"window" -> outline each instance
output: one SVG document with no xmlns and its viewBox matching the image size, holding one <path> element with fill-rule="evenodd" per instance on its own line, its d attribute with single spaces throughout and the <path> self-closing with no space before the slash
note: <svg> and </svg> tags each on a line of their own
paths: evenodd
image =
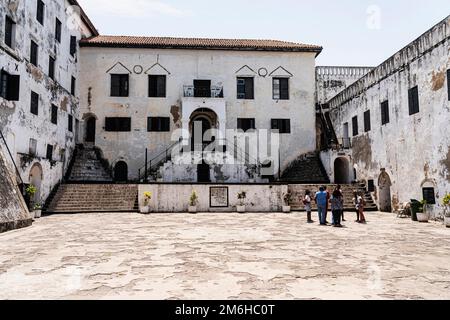
<svg viewBox="0 0 450 320">
<path fill-rule="evenodd" d="M 7 100 L 12 101 L 19 101 L 20 87 L 20 76 L 18 75 L 12 75 L 3 70 L 2 70 L 0 74 L 0 96 Z"/>
<path fill-rule="evenodd" d="M 38 21 L 41 25 L 44 25 L 44 19 L 45 5 L 42 0 L 37 0 L 37 15 L 36 17 Z"/>
<path fill-rule="evenodd" d="M 253 118 L 238 118 L 237 121 L 237 127 L 239 130 L 243 130 L 245 132 L 249 130 L 255 130 L 256 128 L 255 123 L 255 119 Z"/>
<path fill-rule="evenodd" d="M 73 116 L 69 114 L 68 117 L 68 130 L 69 132 L 73 132 Z"/>
<path fill-rule="evenodd" d="M 388 124 L 390 122 L 389 107 L 389 102 L 387 101 L 381 103 L 381 117 L 382 125 Z"/>
<path fill-rule="evenodd" d="M 39 99 L 39 95 L 36 93 L 32 91 L 31 94 L 31 103 L 30 112 L 35 115 L 38 115 Z"/>
<path fill-rule="evenodd" d="M 56 17 L 55 24 L 55 40 L 59 43 L 61 43 L 61 35 L 62 25 L 61 21 L 57 18 Z"/>
<path fill-rule="evenodd" d="M 237 78 L 237 99 L 254 99 L 254 78 L 250 77 L 241 77 Z"/>
<path fill-rule="evenodd" d="M 110 132 L 130 132 L 131 130 L 131 118 L 121 117 L 109 117 L 105 118 L 105 131 Z"/>
<path fill-rule="evenodd" d="M 129 93 L 129 75 L 127 74 L 112 74 L 111 77 L 111 96 L 116 97 L 128 97 Z"/>
<path fill-rule="evenodd" d="M 419 102 L 418 87 L 416 86 L 414 87 L 408 91 L 409 105 L 409 115 L 413 115 L 419 113 Z"/>
<path fill-rule="evenodd" d="M 72 56 L 76 56 L 75 55 L 77 51 L 77 40 L 76 36 L 71 36 L 70 41 L 70 53 Z"/>
<path fill-rule="evenodd" d="M 48 73 L 49 77 L 53 80 L 55 80 L 55 59 L 53 57 L 49 56 L 49 69 Z"/>
<path fill-rule="evenodd" d="M 166 97 L 166 76 L 164 75 L 149 75 L 149 97 L 153 97 L 160 98 Z"/>
<path fill-rule="evenodd" d="M 273 99 L 278 100 L 289 100 L 289 79 L 287 78 L 273 78 Z"/>
<path fill-rule="evenodd" d="M 369 192 L 373 192 L 377 191 L 375 189 L 375 184 L 374 180 L 368 180 L 368 184 L 367 191 Z"/>
<path fill-rule="evenodd" d="M 450 69 L 448 70 L 447 71 L 447 78 L 448 94 L 448 99 L 450 102 Z"/>
<path fill-rule="evenodd" d="M 148 120 L 148 132 L 169 132 L 170 130 L 170 118 L 168 117 L 149 117 Z"/>
<path fill-rule="evenodd" d="M 290 119 L 272 119 L 271 122 L 271 129 L 274 130 L 279 130 L 279 133 L 282 134 L 286 134 L 291 133 Z"/>
<path fill-rule="evenodd" d="M 31 39 L 30 56 L 30 61 L 33 65 L 37 66 L 38 64 L 38 45 L 32 40 Z"/>
<path fill-rule="evenodd" d="M 74 95 L 76 94 L 76 78 L 72 76 L 71 79 L 71 94 Z"/>
<path fill-rule="evenodd" d="M 8 47 L 13 48 L 14 48 L 15 28 L 15 24 L 12 19 L 11 19 L 7 16 L 6 15 L 5 28 L 5 43 Z"/>
<path fill-rule="evenodd" d="M 364 113 L 364 128 L 365 132 L 367 132 L 371 131 L 371 117 L 370 110 L 369 110 Z"/>
<path fill-rule="evenodd" d="M 425 187 L 427 188 L 423 188 L 423 198 L 426 202 L 427 204 L 434 205 L 436 204 L 435 189 L 431 187 Z"/>
<path fill-rule="evenodd" d="M 34 156 L 36 156 L 37 152 L 37 140 L 36 140 L 32 138 L 30 138 L 29 143 L 29 155 Z"/>
<path fill-rule="evenodd" d="M 51 145 L 47 145 L 46 159 L 49 159 L 47 160 L 52 161 L 53 159 L 53 146 Z"/>
<path fill-rule="evenodd" d="M 55 125 L 57 124 L 58 114 L 58 107 L 54 105 L 52 105 L 51 108 L 51 123 L 55 124 Z"/>
<path fill-rule="evenodd" d="M 358 120 L 357 116 L 356 116 L 352 118 L 352 124 L 353 136 L 357 136 L 359 132 L 358 127 Z"/>
</svg>

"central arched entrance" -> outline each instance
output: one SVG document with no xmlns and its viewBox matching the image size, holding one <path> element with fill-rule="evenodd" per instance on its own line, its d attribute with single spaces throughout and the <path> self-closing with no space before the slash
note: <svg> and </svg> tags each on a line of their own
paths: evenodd
<svg viewBox="0 0 450 320">
<path fill-rule="evenodd" d="M 334 163 L 334 180 L 335 184 L 349 184 L 351 179 L 350 179 L 349 175 L 350 169 L 350 164 L 348 159 L 344 158 L 337 158 Z"/>
<path fill-rule="evenodd" d="M 382 170 L 382 172 L 379 177 L 378 181 L 379 191 L 379 199 L 380 211 L 385 212 L 392 212 L 391 186 L 392 186 L 391 180 L 390 177 L 385 170 Z"/>
<path fill-rule="evenodd" d="M 117 182 L 127 182 L 128 180 L 128 167 L 127 163 L 123 161 L 118 161 L 120 162 L 117 162 L 114 168 L 114 180 Z"/>
<path fill-rule="evenodd" d="M 95 117 L 91 117 L 86 120 L 86 136 L 85 141 L 89 143 L 95 143 L 96 127 L 96 119 Z"/>
</svg>

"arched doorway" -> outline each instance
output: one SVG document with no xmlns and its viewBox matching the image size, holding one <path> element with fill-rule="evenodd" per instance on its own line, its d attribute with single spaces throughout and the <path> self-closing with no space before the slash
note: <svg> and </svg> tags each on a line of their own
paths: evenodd
<svg viewBox="0 0 450 320">
<path fill-rule="evenodd" d="M 89 143 L 95 143 L 96 129 L 96 119 L 95 117 L 91 117 L 86 120 L 86 136 L 85 141 Z"/>
<path fill-rule="evenodd" d="M 30 171 L 29 178 L 29 183 L 35 187 L 36 188 L 36 192 L 33 198 L 29 199 L 30 200 L 32 204 L 41 204 L 41 188 L 43 177 L 43 172 L 42 167 L 39 163 L 35 163 L 32 167 Z"/>
<path fill-rule="evenodd" d="M 117 162 L 114 168 L 114 180 L 117 182 L 127 182 L 128 180 L 128 167 L 127 163 L 123 161 L 118 161 L 120 162 Z"/>
<path fill-rule="evenodd" d="M 210 109 L 207 108 L 197 109 L 197 110 L 193 112 L 190 118 L 191 147 L 192 151 L 204 150 L 206 146 L 210 144 L 214 137 L 208 136 L 205 134 L 211 129 L 218 128 L 218 118 L 216 113 Z"/>
<path fill-rule="evenodd" d="M 349 160 L 345 158 L 338 158 L 335 160 L 334 167 L 334 180 L 335 184 L 348 184 L 352 181 L 349 180 L 351 180 L 349 176 L 350 168 Z"/>
<path fill-rule="evenodd" d="M 380 211 L 385 212 L 392 212 L 391 186 L 392 186 L 391 180 L 389 175 L 387 174 L 385 170 L 382 170 L 382 172 L 379 177 L 378 181 L 379 191 L 379 199 Z"/>
</svg>

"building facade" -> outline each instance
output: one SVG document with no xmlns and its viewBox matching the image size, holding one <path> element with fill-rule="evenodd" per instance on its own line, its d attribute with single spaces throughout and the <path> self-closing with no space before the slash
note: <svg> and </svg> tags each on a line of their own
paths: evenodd
<svg viewBox="0 0 450 320">
<path fill-rule="evenodd" d="M 84 123 L 84 139 L 99 147 L 113 169 L 118 163 L 127 169 L 128 180 L 136 180 L 145 162 L 145 149 L 148 148 L 148 159 L 153 159 L 176 143 L 178 136 L 174 135 L 175 131 L 182 129 L 190 134 L 183 136 L 185 145 L 190 143 L 189 135 L 194 136 L 194 123 L 200 122 L 204 130 L 214 128 L 222 133 L 220 143 L 230 149 L 230 142 L 226 135 L 227 129 L 266 130 L 278 129 L 280 134 L 280 162 L 281 170 L 301 154 L 315 150 L 315 127 L 314 94 L 315 58 L 321 51 L 321 47 L 276 41 L 117 37 L 99 36 L 81 42 L 82 65 L 81 70 L 81 110 Z M 221 164 L 213 161 L 206 169 L 206 181 L 217 182 L 246 182 L 255 178 L 245 166 Z M 159 169 L 159 176 L 166 182 L 184 181 L 189 182 L 202 181 L 199 165 L 173 160 Z M 192 153 L 184 154 L 183 160 L 195 158 Z"/>
<path fill-rule="evenodd" d="M 54 0 L 30 0 L 24 1 L 0 0 L 0 66 L 1 70 L 0 101 L 0 129 L 5 139 L 4 151 L 11 169 L 16 165 L 19 183 L 32 184 L 38 188 L 33 203 L 42 203 L 56 184 L 63 178 L 76 143 L 79 124 L 79 78 L 80 55 L 78 43 L 81 38 L 95 36 L 97 32 L 76 1 Z"/>
</svg>

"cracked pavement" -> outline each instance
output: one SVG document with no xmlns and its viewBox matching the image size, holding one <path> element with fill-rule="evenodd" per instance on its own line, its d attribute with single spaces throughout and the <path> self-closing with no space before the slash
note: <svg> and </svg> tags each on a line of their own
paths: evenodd
<svg viewBox="0 0 450 320">
<path fill-rule="evenodd" d="M 0 299 L 325 299 L 450 299 L 450 230 L 439 223 L 422 224 L 383 213 L 367 213 L 368 225 L 354 224 L 354 214 L 348 212 L 346 227 L 341 229 L 305 223 L 305 213 L 244 214 L 231 213 L 205 214 L 162 214 L 142 215 L 135 213 L 56 215 L 37 220 L 32 227 L 0 234 Z"/>
</svg>

